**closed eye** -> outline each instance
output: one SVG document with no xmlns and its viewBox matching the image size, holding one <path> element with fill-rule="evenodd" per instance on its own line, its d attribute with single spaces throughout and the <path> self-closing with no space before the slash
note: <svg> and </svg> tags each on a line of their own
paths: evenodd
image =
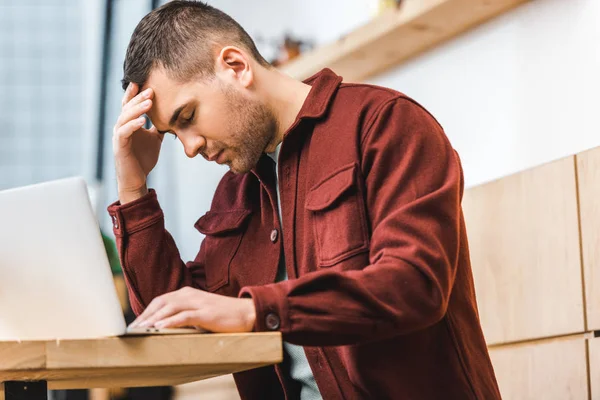
<svg viewBox="0 0 600 400">
<path fill-rule="evenodd" d="M 181 118 L 180 121 L 181 121 L 180 124 L 181 127 L 186 127 L 190 125 L 193 121 L 195 114 L 195 109 L 188 118 Z"/>
</svg>

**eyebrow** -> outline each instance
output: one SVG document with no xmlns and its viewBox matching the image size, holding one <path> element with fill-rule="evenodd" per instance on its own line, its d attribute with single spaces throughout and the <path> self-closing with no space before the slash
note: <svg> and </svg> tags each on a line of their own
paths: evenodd
<svg viewBox="0 0 600 400">
<path fill-rule="evenodd" d="M 179 117 L 180 114 L 187 104 L 185 104 L 183 105 L 178 107 L 173 113 L 170 119 L 169 124 L 170 127 L 174 125 Z M 170 132 L 168 131 L 159 131 L 161 130 L 157 131 L 161 134 L 165 134 Z"/>
</svg>

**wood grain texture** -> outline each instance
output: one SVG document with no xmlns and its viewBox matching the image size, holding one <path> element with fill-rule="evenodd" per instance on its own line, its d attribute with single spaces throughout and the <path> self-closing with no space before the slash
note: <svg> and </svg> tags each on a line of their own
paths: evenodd
<svg viewBox="0 0 600 400">
<path fill-rule="evenodd" d="M 576 156 L 578 174 L 582 253 L 586 300 L 587 324 L 587 330 L 600 330 L 600 199 L 600 148 L 597 148 L 581 153 Z"/>
<path fill-rule="evenodd" d="M 522 344 L 501 346 L 490 349 L 490 352 L 503 400 L 530 400 L 534 399 L 555 400 L 577 400 L 588 399 L 588 382 L 586 362 L 586 340 L 582 337 L 568 338 Z"/>
<path fill-rule="evenodd" d="M 0 370 L 19 369 L 34 369 L 45 368 L 46 359 L 45 354 L 45 342 L 0 342 Z"/>
<path fill-rule="evenodd" d="M 583 296 L 577 206 L 574 157 L 567 157 L 466 191 L 463 202 L 479 309 L 482 325 L 488 344 L 504 343 L 538 338 L 556 336 L 584 331 Z"/>
<path fill-rule="evenodd" d="M 493 18 L 529 0 L 406 0 L 400 10 L 393 10 L 375 18 L 367 24 L 351 32 L 336 42 L 318 48 L 294 60 L 282 68 L 284 72 L 298 79 L 305 79 L 325 67 L 329 67 L 349 81 L 360 81 L 384 71 L 391 67 L 396 66 Z"/>
<path fill-rule="evenodd" d="M 272 361 L 274 353 L 278 353 L 282 348 L 278 340 L 269 340 L 280 335 L 269 333 L 258 333 L 254 334 L 213 334 L 133 337 L 117 338 L 109 338 L 101 340 L 78 340 L 57 342 L 47 342 L 47 368 L 51 369 L 68 368 L 103 368 L 163 366 L 174 365 L 172 366 L 202 364 L 206 365 L 226 363 L 251 363 Z"/>
<path fill-rule="evenodd" d="M 107 338 L 95 340 L 72 340 L 57 342 L 0 342 L 0 355 L 11 356 L 0 364 L 0 382 L 10 380 L 47 380 L 50 389 L 76 388 L 129 387 L 152 385 L 174 385 L 282 362 L 282 345 L 280 333 L 247 333 L 242 334 L 208 334 L 149 336 L 118 338 Z"/>
</svg>

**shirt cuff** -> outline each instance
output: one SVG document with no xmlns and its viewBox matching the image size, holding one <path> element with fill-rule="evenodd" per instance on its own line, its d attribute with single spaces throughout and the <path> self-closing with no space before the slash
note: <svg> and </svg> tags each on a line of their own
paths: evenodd
<svg viewBox="0 0 600 400">
<path fill-rule="evenodd" d="M 285 284 L 286 282 L 261 286 L 252 286 L 242 288 L 238 296 L 241 298 L 252 298 L 255 306 L 256 316 L 254 331 L 258 332 L 267 331 L 278 331 L 285 333 L 291 330 L 288 314 L 287 290 Z"/>
<path fill-rule="evenodd" d="M 147 194 L 133 201 L 123 205 L 118 201 L 110 205 L 107 210 L 112 219 L 114 236 L 122 236 L 136 232 L 159 221 L 163 218 L 163 213 L 154 190 L 151 188 Z"/>
</svg>

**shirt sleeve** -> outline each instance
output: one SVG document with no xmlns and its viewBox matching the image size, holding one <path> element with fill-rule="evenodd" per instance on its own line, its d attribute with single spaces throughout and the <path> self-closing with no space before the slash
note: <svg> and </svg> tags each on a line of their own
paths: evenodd
<svg viewBox="0 0 600 400">
<path fill-rule="evenodd" d="M 396 98 L 381 106 L 370 126 L 366 128 L 362 141 L 361 169 L 365 181 L 367 210 L 372 229 L 368 264 L 359 270 L 343 271 L 326 269 L 308 274 L 298 279 L 264 286 L 244 287 L 239 296 L 253 298 L 257 310 L 256 331 L 279 330 L 287 342 L 309 346 L 344 345 L 382 339 L 423 329 L 441 320 L 446 312 L 457 269 L 461 241 L 462 210 L 460 204 L 463 187 L 462 171 L 458 157 L 437 121 L 419 105 L 406 98 Z"/>
<path fill-rule="evenodd" d="M 164 226 L 164 216 L 156 195 L 155 191 L 151 189 L 148 194 L 132 202 L 122 205 L 118 202 L 114 203 L 107 208 L 113 222 L 113 227 L 122 268 L 127 285 L 131 307 L 135 314 L 139 315 L 154 298 L 160 295 L 188 286 L 199 288 L 204 288 L 204 274 L 203 264 L 197 260 L 186 264 L 181 260 L 179 252 L 173 239 Z"/>
</svg>

